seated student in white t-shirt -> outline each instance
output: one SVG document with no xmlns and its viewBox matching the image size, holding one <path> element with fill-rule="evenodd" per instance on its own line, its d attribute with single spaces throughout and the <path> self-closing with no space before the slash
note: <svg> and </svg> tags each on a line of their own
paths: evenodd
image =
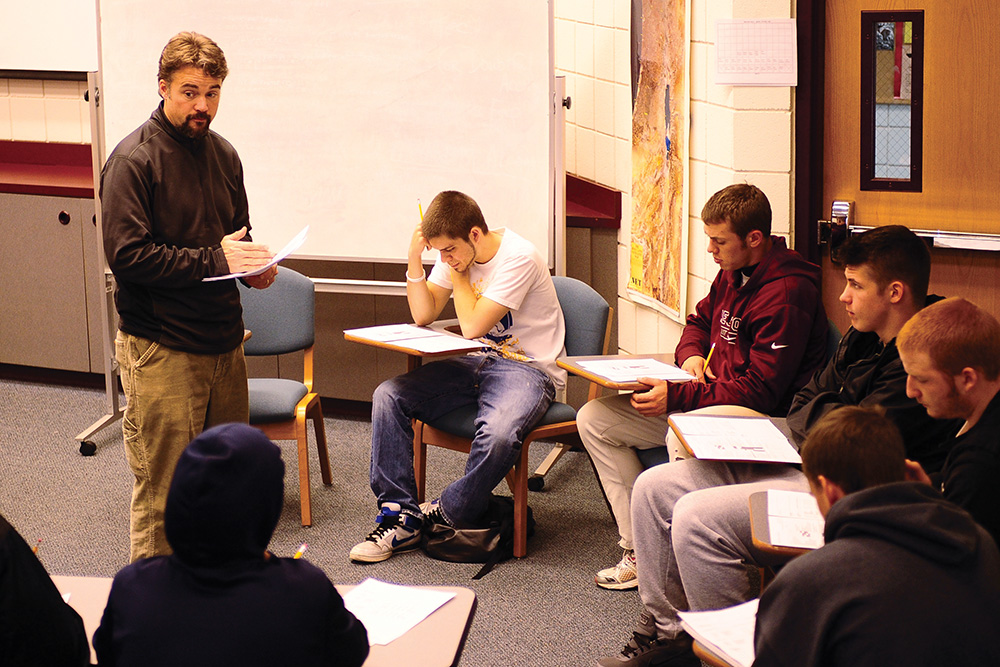
<svg viewBox="0 0 1000 667">
<path fill-rule="evenodd" d="M 546 411 L 557 390 L 565 385 L 565 374 L 554 362 L 563 351 L 565 327 L 559 302 L 544 258 L 530 242 L 507 228 L 490 230 L 477 203 L 463 193 L 448 191 L 437 194 L 411 239 L 408 254 L 407 299 L 415 324 L 426 325 L 438 318 L 451 296 L 464 337 L 486 343 L 489 351 L 435 361 L 382 383 L 373 394 L 371 484 L 379 508 L 375 529 L 349 552 L 352 561 L 379 562 L 420 545 L 421 529 L 428 520 L 460 527 L 474 527 L 487 508 L 493 488 L 503 479 L 518 457 L 523 438 Z M 447 486 L 438 499 L 419 507 L 414 476 L 412 418 L 428 422 L 466 405 L 478 405 L 477 429 L 464 475 Z M 427 248 L 441 253 L 429 276 L 425 275 L 420 254 Z"/>
</svg>

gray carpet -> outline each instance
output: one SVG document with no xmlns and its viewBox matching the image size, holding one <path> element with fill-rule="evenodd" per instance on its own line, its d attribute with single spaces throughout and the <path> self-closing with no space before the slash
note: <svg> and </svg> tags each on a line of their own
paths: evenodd
<svg viewBox="0 0 1000 667">
<path fill-rule="evenodd" d="M 309 544 L 307 557 L 337 583 L 356 583 L 369 576 L 404 584 L 463 585 L 477 591 L 478 607 L 460 665 L 592 666 L 599 657 L 617 652 L 629 635 L 640 608 L 636 591 L 605 591 L 592 584 L 593 573 L 620 558 L 615 527 L 585 453 L 573 452 L 564 457 L 547 477 L 545 490 L 528 496 L 538 525 L 526 558 L 506 561 L 480 581 L 470 580 L 478 565 L 445 563 L 429 559 L 419 551 L 399 555 L 381 564 L 355 565 L 347 559 L 348 550 L 371 530 L 376 507 L 368 483 L 370 421 L 364 418 L 326 418 L 333 473 L 333 486 L 322 486 L 315 451 L 311 460 L 313 527 L 301 527 L 294 441 L 281 442 L 287 468 L 285 508 L 270 549 L 280 555 L 291 555 L 302 541 Z M 132 482 L 123 451 L 119 422 L 93 436 L 99 450 L 93 458 L 79 455 L 74 437 L 105 413 L 104 391 L 0 379 L 0 510 L 30 543 L 42 538 L 40 559 L 51 574 L 111 576 L 128 562 L 128 507 Z M 465 455 L 432 448 L 428 468 L 428 493 L 431 497 L 462 470 Z M 548 452 L 545 444 L 533 447 L 534 466 Z M 503 483 L 497 493 L 509 493 Z"/>
</svg>

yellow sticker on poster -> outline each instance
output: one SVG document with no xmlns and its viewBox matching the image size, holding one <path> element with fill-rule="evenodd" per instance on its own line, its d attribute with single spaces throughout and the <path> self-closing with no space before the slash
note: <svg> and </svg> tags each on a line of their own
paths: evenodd
<svg viewBox="0 0 1000 667">
<path fill-rule="evenodd" d="M 631 245 L 630 268 L 630 280 L 629 284 L 630 288 L 641 291 L 643 287 L 643 276 L 644 272 L 643 267 L 643 248 L 641 244 L 633 242 Z"/>
</svg>

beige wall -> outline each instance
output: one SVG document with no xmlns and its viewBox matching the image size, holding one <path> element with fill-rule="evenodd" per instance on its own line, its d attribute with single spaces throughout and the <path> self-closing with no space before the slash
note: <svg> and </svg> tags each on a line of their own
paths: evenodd
<svg viewBox="0 0 1000 667">
<path fill-rule="evenodd" d="M 717 269 L 707 258 L 705 238 L 698 214 L 710 194 L 734 182 L 751 182 L 761 187 L 771 200 L 775 233 L 788 237 L 791 232 L 793 179 L 793 125 L 792 90 L 787 87 L 764 88 L 721 86 L 714 84 L 715 20 L 727 18 L 792 18 L 794 0 L 691 0 L 691 41 L 690 234 L 687 312 L 706 294 Z M 623 219 L 619 237 L 617 266 L 618 280 L 619 347 L 626 352 L 641 353 L 673 350 L 682 326 L 656 311 L 633 303 L 626 294 L 631 180 L 630 0 L 555 0 L 555 49 L 557 74 L 566 76 L 568 93 L 575 102 L 567 115 L 566 171 L 623 192 Z"/>
<path fill-rule="evenodd" d="M 91 139 L 88 103 L 82 99 L 88 84 L 83 81 L 66 81 L 31 79 L 10 79 L 0 78 L 0 140 L 89 144 Z"/>
</svg>

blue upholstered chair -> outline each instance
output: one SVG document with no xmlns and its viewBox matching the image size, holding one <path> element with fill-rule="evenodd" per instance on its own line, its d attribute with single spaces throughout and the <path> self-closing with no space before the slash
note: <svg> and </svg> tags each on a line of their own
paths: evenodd
<svg viewBox="0 0 1000 667">
<path fill-rule="evenodd" d="M 557 276 L 553 279 L 566 324 L 565 342 L 566 354 L 570 356 L 606 354 L 609 338 L 612 309 L 600 295 L 588 285 L 576 279 Z M 513 495 L 515 507 L 514 531 L 515 535 L 514 555 L 521 558 L 526 554 L 527 527 L 528 455 L 531 443 L 537 440 L 557 440 L 561 437 L 576 436 L 576 410 L 569 405 L 557 401 L 552 403 L 531 432 L 525 437 L 519 458 L 506 478 Z M 428 424 L 414 419 L 414 466 L 419 500 L 424 501 L 425 490 L 427 445 L 433 445 L 468 453 L 476 430 L 474 423 L 477 407 L 473 405 L 457 409 Z M 589 399 L 596 397 L 599 387 L 592 384 Z M 561 452 L 567 450 L 570 445 L 557 445 Z"/>
<path fill-rule="evenodd" d="M 306 420 L 313 419 L 323 484 L 332 484 L 324 422 L 319 396 L 313 390 L 314 296 L 314 286 L 310 279 L 291 269 L 281 267 L 273 284 L 265 290 L 251 289 L 240 283 L 244 325 L 249 331 L 249 337 L 244 343 L 245 356 L 269 356 L 304 351 L 303 381 L 278 378 L 249 378 L 250 423 L 259 428 L 272 440 L 296 440 L 298 445 L 298 459 L 301 517 L 302 526 L 312 525 Z"/>
</svg>

